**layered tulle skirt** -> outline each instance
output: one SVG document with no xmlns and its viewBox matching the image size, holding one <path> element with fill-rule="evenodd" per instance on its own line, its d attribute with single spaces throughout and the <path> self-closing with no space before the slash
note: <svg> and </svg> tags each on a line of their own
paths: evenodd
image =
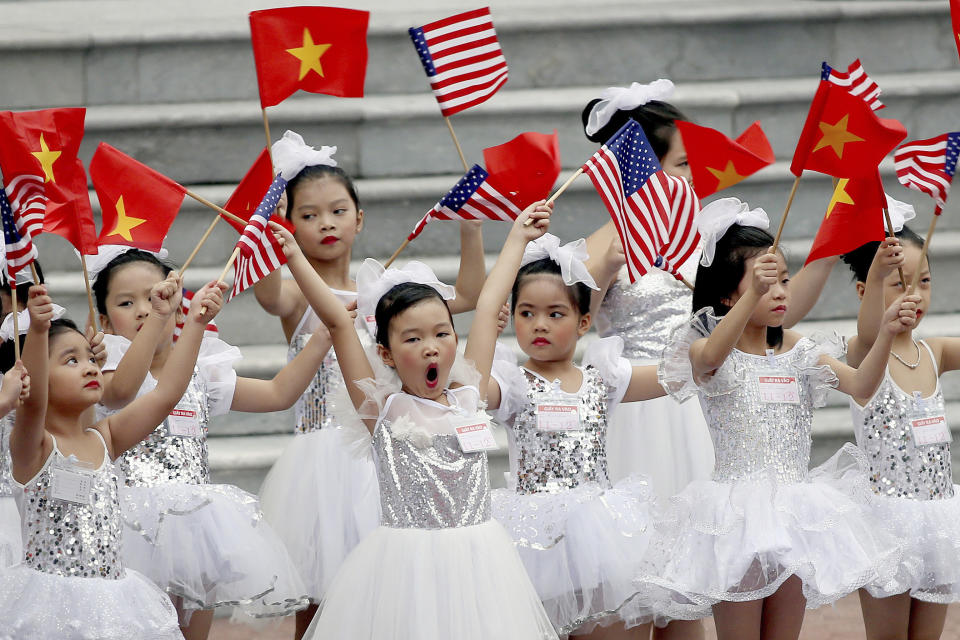
<svg viewBox="0 0 960 640">
<path fill-rule="evenodd" d="M 493 514 L 511 536 L 550 620 L 561 635 L 577 630 L 585 633 L 596 626 L 623 622 L 629 627 L 650 621 L 654 614 L 638 596 L 633 581 L 638 572 L 651 537 L 655 499 L 650 485 L 642 476 L 631 476 L 608 490 L 595 483 L 586 483 L 576 488 L 554 493 L 520 494 L 508 489 L 495 490 L 492 495 Z"/>
<path fill-rule="evenodd" d="M 498 522 L 491 520 L 479 525 L 435 530 L 379 527 L 361 541 L 340 568 L 305 636 L 310 639 L 347 638 L 354 640 L 490 640 L 545 640 L 557 637 L 508 535 Z"/>
<path fill-rule="evenodd" d="M 65 577 L 41 572 L 21 565 L 0 572 L 0 639 L 113 640 L 182 640 L 176 613 L 168 596 L 138 572 L 127 569 L 121 579 Z"/>
<path fill-rule="evenodd" d="M 22 556 L 20 521 L 19 513 L 14 499 L 10 496 L 1 496 L 0 501 L 0 570 L 20 562 Z"/>
<path fill-rule="evenodd" d="M 380 510 L 378 484 L 375 467 L 371 455 L 360 456 L 351 451 L 344 441 L 341 429 L 326 429 L 295 436 L 268 474 L 262 486 L 260 498 L 264 516 L 284 543 L 301 576 L 311 601 L 319 603 L 344 560 L 357 544 L 379 525 Z"/>
<path fill-rule="evenodd" d="M 163 590 L 182 599 L 185 611 L 237 605 L 244 612 L 256 617 L 287 615 L 308 605 L 306 592 L 298 573 L 278 536 L 263 519 L 256 497 L 230 485 L 202 485 L 169 484 L 153 487 L 125 487 L 121 489 L 121 504 L 124 521 L 123 556 L 125 566 L 141 572 Z"/>
</svg>

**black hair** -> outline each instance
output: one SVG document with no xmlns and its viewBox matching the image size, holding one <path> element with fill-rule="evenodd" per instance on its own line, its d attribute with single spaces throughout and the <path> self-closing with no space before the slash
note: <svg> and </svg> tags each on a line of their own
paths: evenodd
<svg viewBox="0 0 960 640">
<path fill-rule="evenodd" d="M 774 239 L 767 231 L 755 227 L 733 224 L 717 243 L 714 260 L 710 266 L 699 265 L 693 295 L 693 312 L 708 306 L 718 318 L 730 311 L 731 307 L 722 301 L 731 297 L 737 289 L 746 271 L 746 261 L 765 252 L 774 244 Z M 778 347 L 783 344 L 783 327 L 767 327 L 767 346 Z"/>
<path fill-rule="evenodd" d="M 91 288 L 94 295 L 98 312 L 107 315 L 106 304 L 110 281 L 115 271 L 123 266 L 137 262 L 142 262 L 158 267 L 164 278 L 173 270 L 172 266 L 160 260 L 155 254 L 138 249 L 133 249 L 117 256 L 110 261 L 99 273 Z"/>
<path fill-rule="evenodd" d="M 676 120 L 689 120 L 678 108 L 669 103 L 657 100 L 653 100 L 630 110 L 618 110 L 606 125 L 591 135 L 587 134 L 587 138 L 593 142 L 604 144 L 611 137 L 630 119 L 637 121 L 640 125 L 658 159 L 662 159 L 669 150 L 671 139 L 676 129 Z M 590 100 L 582 112 L 582 121 L 585 128 L 592 110 L 601 99 Z"/>
<path fill-rule="evenodd" d="M 379 300 L 375 312 L 375 319 L 377 327 L 376 342 L 389 349 L 389 324 L 394 317 L 417 304 L 426 300 L 435 299 L 442 303 L 447 312 L 452 326 L 453 318 L 448 306 L 437 290 L 425 284 L 406 282 L 394 286 Z"/>
<path fill-rule="evenodd" d="M 305 166 L 293 179 L 289 181 L 286 188 L 287 200 L 286 218 L 290 220 L 290 214 L 294 209 L 296 188 L 302 183 L 307 181 L 330 177 L 340 182 L 346 189 L 357 210 L 361 209 L 357 190 L 353 181 L 347 173 L 339 167 L 334 167 L 320 164 Z"/>
<path fill-rule="evenodd" d="M 871 241 L 846 254 L 841 255 L 842 260 L 852 270 L 854 281 L 866 282 L 869 269 L 881 243 L 877 241 Z M 901 239 L 902 244 L 909 243 L 918 248 L 922 248 L 925 240 L 906 226 L 900 231 L 895 233 L 896 237 Z"/>
<path fill-rule="evenodd" d="M 511 303 L 511 315 L 515 314 L 519 291 L 525 278 L 539 274 L 552 274 L 562 278 L 561 266 L 550 258 L 543 258 L 527 264 L 520 268 L 512 288 Z M 565 287 L 571 304 L 582 316 L 590 312 L 591 290 L 585 283 L 579 282 Z"/>
<path fill-rule="evenodd" d="M 83 334 L 74 322 L 68 318 L 64 317 L 52 321 L 48 333 L 48 338 L 52 344 L 52 339 L 58 335 L 72 331 Z M 0 368 L 4 373 L 10 370 L 16 364 L 15 352 L 13 340 L 6 340 L 0 346 Z M 19 337 L 20 347 L 22 352 L 24 346 L 26 335 L 22 333 Z"/>
<path fill-rule="evenodd" d="M 35 283 L 29 282 L 16 285 L 16 300 L 25 306 L 29 299 L 29 288 Z M 12 296 L 11 287 L 4 270 L 4 272 L 0 278 L 0 291 Z M 40 284 L 45 283 L 43 271 L 38 260 L 34 260 L 34 265 L 36 269 L 38 279 Z M 18 310 L 15 302 L 12 306 L 14 311 Z"/>
</svg>

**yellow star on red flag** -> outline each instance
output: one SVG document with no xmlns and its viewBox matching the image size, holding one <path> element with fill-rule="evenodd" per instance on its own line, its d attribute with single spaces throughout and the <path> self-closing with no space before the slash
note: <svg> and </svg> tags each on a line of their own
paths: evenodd
<svg viewBox="0 0 960 640">
<path fill-rule="evenodd" d="M 820 130 L 823 135 L 814 147 L 813 152 L 828 146 L 832 148 L 838 158 L 842 158 L 845 144 L 851 142 L 863 141 L 864 139 L 848 131 L 847 126 L 848 126 L 849 114 L 845 114 L 837 123 L 832 124 L 822 121 L 818 124 Z"/>
<path fill-rule="evenodd" d="M 116 202 L 117 220 L 116 224 L 113 230 L 106 236 L 114 235 L 118 235 L 130 242 L 134 241 L 130 231 L 147 221 L 146 220 L 126 215 L 122 194 Z"/>
<path fill-rule="evenodd" d="M 296 48 L 286 49 L 286 52 L 299 59 L 300 63 L 299 76 L 298 80 L 302 80 L 307 76 L 310 71 L 314 71 L 323 78 L 324 74 L 320 59 L 331 46 L 331 44 L 315 44 L 309 29 L 304 28 L 302 46 Z"/>
<path fill-rule="evenodd" d="M 39 161 L 44 172 L 44 182 L 56 182 L 53 170 L 53 165 L 60 156 L 62 152 L 58 150 L 54 151 L 50 150 L 44 138 L 43 132 L 40 136 L 40 151 L 30 153 Z"/>
<path fill-rule="evenodd" d="M 728 160 L 726 167 L 722 170 L 706 167 L 707 170 L 719 181 L 715 191 L 719 191 L 735 184 L 745 179 L 748 176 L 739 174 L 736 169 L 732 160 Z"/>
<path fill-rule="evenodd" d="M 852 197 L 847 193 L 845 189 L 849 181 L 849 179 L 844 178 L 839 180 L 829 203 L 825 218 L 829 218 L 834 209 L 837 204 L 848 204 L 852 205 L 856 204 Z"/>
</svg>

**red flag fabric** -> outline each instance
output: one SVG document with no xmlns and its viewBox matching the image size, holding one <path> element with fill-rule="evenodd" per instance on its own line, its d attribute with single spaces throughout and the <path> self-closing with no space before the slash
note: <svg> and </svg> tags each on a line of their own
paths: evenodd
<svg viewBox="0 0 960 640">
<path fill-rule="evenodd" d="M 882 184 L 878 172 L 858 178 L 844 178 L 839 180 L 829 204 L 826 213 L 815 238 L 806 263 L 825 257 L 844 254 L 857 248 L 870 241 L 882 241 L 885 236 L 883 209 L 886 205 Z"/>
<path fill-rule="evenodd" d="M 245 221 L 249 221 L 251 216 L 269 188 L 273 179 L 273 170 L 268 150 L 264 148 L 247 172 L 224 206 L 227 211 L 236 215 Z M 243 233 L 244 226 L 229 218 L 223 218 L 239 233 Z"/>
<path fill-rule="evenodd" d="M 33 237 L 44 231 L 62 235 L 81 252 L 89 255 L 96 253 L 96 232 L 88 194 L 86 173 L 77 155 L 84 133 L 85 108 L 65 108 L 16 113 L 0 111 L 0 162 L 10 203 L 20 232 Z"/>
<path fill-rule="evenodd" d="M 703 198 L 737 183 L 775 161 L 775 155 L 767 138 L 758 121 L 751 124 L 736 140 L 732 140 L 718 130 L 684 121 L 677 121 L 676 125 L 682 136 L 692 174 L 694 190 L 699 198 Z"/>
<path fill-rule="evenodd" d="M 483 154 L 490 183 L 496 185 L 498 190 L 521 210 L 533 202 L 547 198 L 561 170 L 561 162 L 557 132 L 555 129 L 553 134 L 543 134 L 535 132 L 526 132 L 503 144 L 484 149 Z"/>
<path fill-rule="evenodd" d="M 813 100 L 791 164 L 791 172 L 799 177 L 805 169 L 820 172 L 839 178 L 860 177 L 874 173 L 882 158 L 897 146 L 906 136 L 906 129 L 898 120 L 879 118 L 864 100 L 848 92 L 845 88 L 826 81 L 821 81 Z"/>
<path fill-rule="evenodd" d="M 885 107 L 879 99 L 881 92 L 879 85 L 868 76 L 860 60 L 856 59 L 844 73 L 833 68 L 826 62 L 822 62 L 821 79 L 843 87 L 852 94 L 858 96 L 870 105 L 871 109 L 875 111 Z"/>
<path fill-rule="evenodd" d="M 183 319 L 188 316 L 192 301 L 195 292 L 194 292 L 183 287 L 181 302 L 181 314 L 182 318 L 176 323 L 174 331 L 174 341 L 181 335 L 184 325 Z M 218 337 L 219 331 L 215 321 L 211 320 L 207 325 L 204 332 L 204 337 Z"/>
<path fill-rule="evenodd" d="M 960 0 L 950 0 L 953 39 L 958 49 L 958 55 L 960 55 Z"/>
<path fill-rule="evenodd" d="M 273 213 L 287 183 L 281 175 L 277 175 L 272 181 L 241 234 L 236 246 L 241 251 L 234 263 L 235 276 L 232 297 L 238 294 L 287 262 L 286 257 L 268 225 L 268 219 L 284 226 L 293 233 L 293 225 Z"/>
<path fill-rule="evenodd" d="M 366 40 L 369 12 L 342 8 L 314 6 L 300 6 L 254 11 L 249 14 L 252 44 L 262 107 L 275 106 L 298 90 L 344 97 L 363 97 L 367 61 L 367 44 Z"/>
<path fill-rule="evenodd" d="M 155 252 L 159 251 L 185 196 L 186 188 L 106 143 L 100 143 L 90 163 L 90 175 L 100 202 L 103 226 L 98 240 L 98 244 L 120 244 Z"/>
</svg>

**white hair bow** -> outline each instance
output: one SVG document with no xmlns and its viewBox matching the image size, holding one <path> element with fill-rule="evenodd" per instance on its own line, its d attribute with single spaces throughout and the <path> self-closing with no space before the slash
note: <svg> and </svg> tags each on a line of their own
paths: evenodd
<svg viewBox="0 0 960 640">
<path fill-rule="evenodd" d="M 13 339 L 14 334 L 13 317 L 13 312 L 10 312 L 4 319 L 0 327 L 0 342 L 4 342 Z M 18 312 L 18 327 L 20 335 L 26 334 L 30 326 L 30 317 L 28 308 Z M 53 304 L 54 315 L 53 320 L 61 318 L 65 313 L 65 309 L 59 305 Z"/>
<path fill-rule="evenodd" d="M 375 312 L 380 299 L 396 285 L 406 283 L 416 283 L 430 286 L 438 292 L 443 300 L 450 300 L 456 297 L 455 287 L 441 282 L 430 267 L 420 261 L 410 261 L 400 268 L 394 267 L 386 269 L 376 260 L 367 257 L 357 272 L 357 312 L 372 335 L 376 336 Z"/>
<path fill-rule="evenodd" d="M 548 258 L 557 263 L 561 269 L 561 276 L 565 284 L 569 286 L 581 282 L 595 290 L 600 290 L 584 263 L 589 257 L 584 239 L 579 239 L 561 246 L 559 237 L 548 233 L 539 238 L 529 243 L 524 252 L 521 262 L 522 266 L 541 259 Z"/>
<path fill-rule="evenodd" d="M 724 236 L 731 226 L 735 224 L 763 229 L 769 228 L 769 219 L 764 209 L 750 209 L 749 205 L 733 197 L 719 199 L 706 206 L 698 213 L 696 221 L 703 242 L 703 246 L 700 264 L 704 266 L 710 266 L 714 259 L 717 242 Z"/>
<path fill-rule="evenodd" d="M 585 130 L 588 135 L 593 135 L 609 123 L 615 113 L 621 110 L 631 110 L 655 100 L 663 101 L 671 97 L 674 90 L 674 84 L 669 79 L 659 79 L 647 84 L 633 82 L 629 88 L 621 87 L 609 87 L 601 93 L 600 101 L 595 104 L 591 110 Z"/>
<path fill-rule="evenodd" d="M 272 147 L 272 156 L 275 171 L 289 182 L 307 166 L 320 165 L 335 167 L 337 163 L 332 156 L 337 150 L 337 146 L 322 146 L 319 150 L 307 145 L 301 135 L 288 129 L 281 139 L 274 143 Z"/>
<path fill-rule="evenodd" d="M 112 261 L 116 258 L 136 248 L 132 246 L 107 244 L 99 246 L 97 254 L 84 256 L 88 272 L 89 280 L 95 281 L 102 270 Z M 140 250 L 155 256 L 160 260 L 166 260 L 169 254 L 166 248 L 162 248 L 157 252 L 152 252 L 141 249 Z M 74 248 L 74 253 L 79 258 L 81 254 Z"/>
<path fill-rule="evenodd" d="M 893 228 L 892 230 L 887 230 L 893 233 L 899 233 L 903 228 L 905 223 L 916 217 L 915 209 L 912 205 L 896 200 L 885 194 L 887 208 Z"/>
</svg>

